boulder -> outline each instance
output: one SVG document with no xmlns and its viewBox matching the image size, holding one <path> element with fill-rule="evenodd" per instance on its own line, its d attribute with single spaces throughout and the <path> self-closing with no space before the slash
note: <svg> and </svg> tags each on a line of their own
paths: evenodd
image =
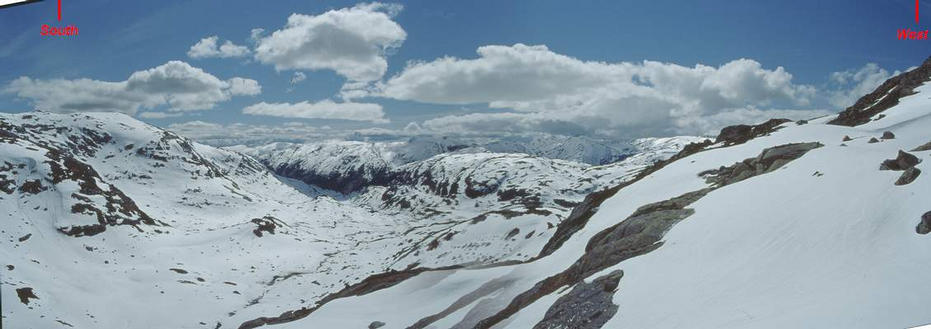
<svg viewBox="0 0 931 329">
<path fill-rule="evenodd" d="M 867 142 L 870 143 L 877 143 L 880 141 L 877 138 L 873 137 Z"/>
<path fill-rule="evenodd" d="M 377 329 L 382 327 L 386 324 L 384 322 L 378 321 L 373 321 L 368 325 L 368 329 Z"/>
<path fill-rule="evenodd" d="M 885 131 L 881 137 L 881 138 L 885 140 L 886 139 L 895 139 L 895 135 L 890 131 Z"/>
<path fill-rule="evenodd" d="M 931 233 L 931 211 L 929 211 L 922 215 L 921 220 L 917 227 L 916 228 L 917 233 L 924 235 L 929 233 L 930 231 Z"/>
<path fill-rule="evenodd" d="M 920 159 L 914 155 L 900 150 L 897 157 L 894 159 L 888 159 L 883 162 L 880 167 L 880 170 L 887 170 L 900 171 L 909 169 L 920 163 Z"/>
<path fill-rule="evenodd" d="M 904 171 L 897 181 L 895 183 L 896 186 L 906 185 L 912 182 L 919 176 L 921 172 L 918 168 L 913 167 Z"/>
<path fill-rule="evenodd" d="M 852 141 L 850 140 L 852 140 L 852 138 L 846 135 L 842 138 L 842 142 Z"/>
</svg>

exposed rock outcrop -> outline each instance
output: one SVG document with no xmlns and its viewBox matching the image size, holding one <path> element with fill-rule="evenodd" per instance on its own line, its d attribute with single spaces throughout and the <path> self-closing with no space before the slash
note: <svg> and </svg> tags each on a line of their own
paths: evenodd
<svg viewBox="0 0 931 329">
<path fill-rule="evenodd" d="M 767 135 L 779 129 L 780 125 L 787 122 L 791 122 L 791 120 L 785 119 L 771 119 L 761 124 L 755 125 L 736 125 L 723 128 L 717 137 L 714 143 L 724 143 L 724 145 L 732 145 L 741 144 L 757 137 Z"/>
<path fill-rule="evenodd" d="M 914 89 L 930 79 L 931 75 L 931 58 L 929 58 L 918 68 L 889 79 L 871 93 L 864 96 L 857 101 L 854 105 L 849 107 L 839 114 L 837 118 L 828 122 L 830 124 L 848 126 L 856 126 L 869 122 L 872 117 L 898 104 L 901 98 L 915 93 Z"/>
<path fill-rule="evenodd" d="M 556 231 L 547 243 L 542 249 L 537 258 L 541 258 L 550 254 L 556 250 L 576 232 L 585 226 L 588 221 L 598 209 L 602 202 L 616 194 L 619 190 L 644 178 L 673 162 L 704 150 L 714 143 L 709 139 L 699 143 L 692 143 L 686 146 L 678 153 L 672 157 L 664 161 L 659 161 L 639 172 L 635 178 L 620 185 L 590 194 L 584 199 L 582 203 L 576 206 L 565 220 L 559 224 Z"/>
<path fill-rule="evenodd" d="M 905 170 L 895 183 L 898 186 L 910 184 L 912 182 L 922 173 L 918 168 L 912 167 Z"/>
<path fill-rule="evenodd" d="M 536 324 L 532 329 L 561 329 L 566 328 L 589 329 L 596 329 L 600 328 L 611 319 L 618 310 L 618 306 L 613 303 L 613 296 L 624 273 L 618 270 L 596 279 L 590 283 L 579 283 L 568 293 L 557 300 L 547 311 L 543 320 Z"/>
<path fill-rule="evenodd" d="M 912 154 L 900 150 L 896 158 L 894 159 L 888 159 L 882 162 L 880 166 L 880 170 L 888 170 L 899 171 L 906 170 L 913 167 L 922 161 L 916 156 Z"/>
<path fill-rule="evenodd" d="M 20 288 L 16 289 L 16 292 L 18 297 L 23 304 L 28 305 L 30 301 L 30 299 L 39 299 L 39 297 L 35 295 L 34 291 L 33 293 L 33 288 L 29 287 L 23 287 L 25 288 Z"/>
<path fill-rule="evenodd" d="M 913 152 L 918 152 L 931 150 L 931 142 L 929 142 L 910 150 Z"/>
<path fill-rule="evenodd" d="M 736 182 L 777 169 L 786 163 L 795 159 L 813 149 L 823 146 L 822 144 L 815 142 L 810 143 L 804 143 L 788 144 L 775 147 L 764 150 L 760 155 L 755 158 L 749 158 L 728 167 L 722 167 L 716 170 L 711 170 L 700 173 L 699 175 L 705 178 L 707 182 L 719 186 L 727 185 Z"/>
<path fill-rule="evenodd" d="M 917 225 L 916 229 L 917 233 L 924 235 L 929 233 L 930 231 L 931 233 L 931 211 L 929 211 L 922 215 L 920 223 Z"/>
<path fill-rule="evenodd" d="M 757 157 L 748 159 L 731 166 L 709 171 L 703 173 L 712 185 L 706 188 L 690 192 L 668 200 L 653 203 L 642 206 L 624 220 L 594 235 L 588 242 L 585 253 L 566 270 L 542 280 L 529 289 L 519 294 L 503 309 L 477 323 L 475 329 L 489 329 L 546 295 L 553 293 L 562 287 L 576 285 L 585 278 L 628 259 L 648 253 L 662 246 L 662 239 L 667 231 L 677 223 L 693 214 L 694 210 L 686 207 L 718 188 L 758 175 L 771 172 L 796 159 L 813 149 L 823 146 L 820 142 L 787 144 L 766 149 Z M 747 165 L 750 169 L 742 169 Z"/>
</svg>

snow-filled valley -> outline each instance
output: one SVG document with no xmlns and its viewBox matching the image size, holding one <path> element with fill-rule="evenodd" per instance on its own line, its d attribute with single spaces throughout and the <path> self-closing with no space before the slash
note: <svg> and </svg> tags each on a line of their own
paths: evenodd
<svg viewBox="0 0 931 329">
<path fill-rule="evenodd" d="M 115 113 L 52 113 L 0 114 L 0 290 L 3 323 L 10 328 L 715 328 L 775 328 L 794 327 L 901 328 L 931 323 L 931 287 L 924 282 L 931 271 L 931 182 L 927 176 L 931 142 L 931 62 L 893 79 L 841 114 L 801 121 L 778 120 L 726 128 L 716 137 L 639 138 L 623 151 L 577 139 L 563 140 L 556 149 L 546 141 L 522 140 L 465 146 L 428 140 L 388 143 L 342 141 L 213 147 Z"/>
</svg>

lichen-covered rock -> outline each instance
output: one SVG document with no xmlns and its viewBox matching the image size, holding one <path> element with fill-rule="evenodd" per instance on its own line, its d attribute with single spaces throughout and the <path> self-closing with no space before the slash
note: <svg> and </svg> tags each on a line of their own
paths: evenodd
<svg viewBox="0 0 931 329">
<path fill-rule="evenodd" d="M 557 300 L 547 311 L 543 319 L 532 328 L 535 329 L 559 329 L 566 328 L 589 329 L 598 329 L 614 316 L 618 309 L 617 305 L 613 303 L 613 296 L 619 282 L 623 275 L 622 271 L 618 270 L 596 279 L 590 283 L 580 282 L 568 293 Z"/>
<path fill-rule="evenodd" d="M 766 149 L 759 155 L 755 158 L 749 158 L 728 167 L 722 167 L 718 169 L 706 171 L 698 174 L 705 178 L 707 182 L 719 186 L 728 185 L 761 174 L 773 171 L 813 149 L 823 146 L 822 144 L 815 142 L 810 143 L 799 143 L 782 145 Z"/>
<path fill-rule="evenodd" d="M 931 142 L 929 142 L 910 150 L 913 152 L 918 152 L 931 150 Z"/>
<path fill-rule="evenodd" d="M 736 125 L 723 128 L 716 138 L 715 143 L 724 143 L 724 145 L 734 145 L 744 143 L 756 137 L 766 135 L 779 129 L 779 126 L 784 123 L 792 121 L 787 119 L 771 119 L 759 125 Z"/>
<path fill-rule="evenodd" d="M 929 211 L 922 215 L 921 222 L 917 225 L 916 229 L 917 233 L 924 235 L 929 233 L 930 231 L 931 233 L 931 211 Z"/>
<path fill-rule="evenodd" d="M 905 73 L 889 79 L 877 88 L 871 93 L 864 96 L 857 101 L 854 105 L 849 107 L 839 114 L 838 117 L 828 123 L 830 124 L 848 126 L 855 126 L 870 122 L 873 117 L 882 112 L 898 104 L 901 97 L 912 95 L 915 93 L 914 89 L 928 81 L 928 76 L 931 75 L 931 58 L 928 58 L 921 66 Z"/>
<path fill-rule="evenodd" d="M 906 185 L 912 182 L 920 175 L 921 171 L 918 168 L 912 167 L 905 170 L 895 183 L 896 186 Z"/>
<path fill-rule="evenodd" d="M 894 159 L 888 159 L 882 162 L 879 170 L 888 170 L 899 171 L 906 170 L 913 167 L 922 161 L 916 156 L 912 154 L 900 150 L 896 158 Z"/>
</svg>

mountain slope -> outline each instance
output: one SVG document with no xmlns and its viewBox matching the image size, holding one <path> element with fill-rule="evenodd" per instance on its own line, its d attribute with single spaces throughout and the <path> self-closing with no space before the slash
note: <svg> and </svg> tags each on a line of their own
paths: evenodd
<svg viewBox="0 0 931 329">
<path fill-rule="evenodd" d="M 804 123 L 782 122 L 775 130 L 734 145 L 723 141 L 670 163 L 623 186 L 603 201 L 587 222 L 550 255 L 520 264 L 490 268 L 452 269 L 422 273 L 382 290 L 333 300 L 299 320 L 279 325 L 283 328 L 318 327 L 365 327 L 376 321 L 386 328 L 598 328 L 644 327 L 653 328 L 698 327 L 706 328 L 847 327 L 853 328 L 908 327 L 931 322 L 923 308 L 931 299 L 931 288 L 923 282 L 931 269 L 931 241 L 920 227 L 928 224 L 930 180 L 920 174 L 908 183 L 898 184 L 906 171 L 928 171 L 929 149 L 921 146 L 931 141 L 931 86 L 922 85 L 881 113 L 884 118 L 851 127 L 826 124 L 834 118 L 823 118 Z"/>
<path fill-rule="evenodd" d="M 4 301 L 3 322 L 15 328 L 73 326 L 83 328 L 153 327 L 172 328 L 233 327 L 260 316 L 281 313 L 301 305 L 310 306 L 372 276 L 467 266 L 480 266 L 525 261 L 536 255 L 571 209 L 587 195 L 613 181 L 624 180 L 644 166 L 643 162 L 619 163 L 600 168 L 520 154 L 470 153 L 441 155 L 395 167 L 380 177 L 384 185 L 365 186 L 350 196 L 277 175 L 249 156 L 200 144 L 122 115 L 102 113 L 70 114 L 0 114 L 0 206 L 3 216 L 0 231 L 5 241 L 0 253 L 4 265 L 0 295 Z M 346 175 L 334 179 L 358 177 L 352 171 L 366 173 L 359 159 L 383 152 L 341 141 L 293 155 L 322 155 L 321 161 L 305 163 Z M 675 145 L 659 145 L 642 157 L 659 159 L 674 151 Z"/>
</svg>

